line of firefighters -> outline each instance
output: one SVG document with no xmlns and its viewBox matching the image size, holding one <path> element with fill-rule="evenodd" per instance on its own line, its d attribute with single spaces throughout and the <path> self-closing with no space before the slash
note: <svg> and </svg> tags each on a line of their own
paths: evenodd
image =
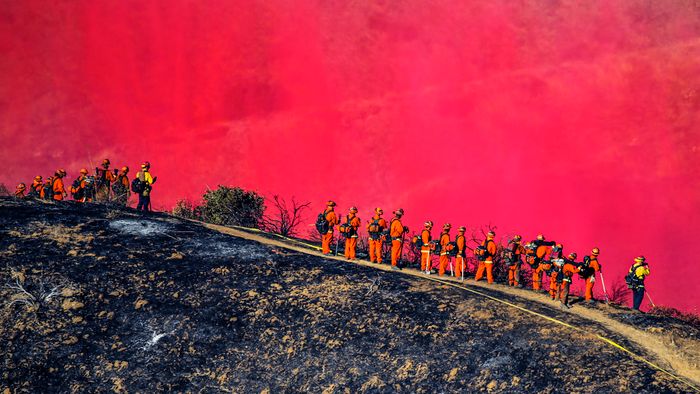
<svg viewBox="0 0 700 394">
<path fill-rule="evenodd" d="M 602 267 L 598 259 L 601 250 L 596 247 L 578 263 L 576 253 L 564 254 L 562 245 L 553 241 L 547 241 L 542 234 L 523 246 L 521 235 L 515 235 L 502 250 L 501 258 L 507 267 L 509 286 L 522 287 L 522 269 L 523 257 L 531 270 L 533 291 L 545 291 L 542 284 L 546 274 L 549 278 L 549 294 L 552 300 L 559 300 L 563 308 L 569 308 L 569 293 L 574 274 L 578 274 L 585 282 L 584 300 L 593 303 L 593 290 L 598 272 L 602 276 Z M 426 221 L 421 232 L 410 239 L 411 245 L 420 251 L 420 269 L 427 274 L 445 275 L 449 269 L 451 275 L 464 279 L 466 267 L 467 246 L 466 227 L 460 226 L 453 242 L 450 238 L 451 224 L 445 223 L 437 240 L 432 240 L 433 221 Z M 373 217 L 367 223 L 369 258 L 371 263 L 383 263 L 382 253 L 384 242 L 391 242 L 391 265 L 393 270 L 400 270 L 400 263 L 405 239 L 410 229 L 401 223 L 405 212 L 400 208 L 393 212 L 393 218 L 388 222 L 382 217 L 384 213 L 381 208 L 375 208 Z M 359 227 L 362 223 L 356 207 L 351 207 L 342 224 L 335 212 L 336 202 L 328 201 L 326 208 L 318 217 L 316 225 L 322 239 L 322 253 L 328 255 L 331 251 L 335 225 L 345 240 L 344 256 L 349 260 L 355 260 Z M 494 283 L 493 267 L 499 248 L 494 240 L 495 232 L 489 230 L 484 240 L 472 251 L 478 262 L 474 280 L 478 281 L 485 277 L 489 284 Z M 644 256 L 638 256 L 629 271 L 626 280 L 633 293 L 633 308 L 638 310 L 644 297 L 644 278 L 650 274 Z M 436 255 L 440 258 L 435 262 L 431 257 Z"/>
<path fill-rule="evenodd" d="M 151 211 L 150 197 L 153 183 L 158 179 L 150 175 L 150 163 L 146 161 L 141 166 L 141 171 L 137 172 L 136 177 L 130 183 L 129 176 L 129 167 L 125 166 L 119 170 L 115 169 L 110 170 L 111 163 L 109 159 L 104 159 L 100 169 L 96 167 L 94 175 L 84 168 L 80 170 L 79 174 L 67 191 L 63 179 L 68 175 L 64 169 L 57 169 L 53 176 L 43 179 L 40 174 L 35 177 L 29 188 L 23 183 L 17 185 L 14 196 L 18 198 L 32 197 L 32 198 L 61 201 L 67 198 L 69 190 L 74 201 L 83 203 L 90 202 L 114 202 L 118 204 L 128 206 L 129 199 L 132 193 L 137 194 L 139 199 L 136 210 Z"/>
</svg>

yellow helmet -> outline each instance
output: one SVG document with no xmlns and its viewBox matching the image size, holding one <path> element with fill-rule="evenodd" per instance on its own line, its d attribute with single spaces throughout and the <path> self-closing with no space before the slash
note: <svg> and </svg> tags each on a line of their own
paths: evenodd
<svg viewBox="0 0 700 394">
<path fill-rule="evenodd" d="M 600 251 L 599 248 L 595 247 L 594 247 L 591 252 L 592 255 L 595 256 L 599 255 Z"/>
</svg>

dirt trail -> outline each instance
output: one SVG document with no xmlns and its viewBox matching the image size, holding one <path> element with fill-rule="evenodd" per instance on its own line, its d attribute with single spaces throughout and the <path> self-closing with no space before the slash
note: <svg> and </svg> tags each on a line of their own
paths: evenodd
<svg viewBox="0 0 700 394">
<path fill-rule="evenodd" d="M 612 346 L 618 347 L 621 353 L 626 353 L 645 362 L 651 367 L 678 377 L 685 378 L 685 382 L 690 390 L 700 392 L 700 370 L 697 363 L 700 358 L 697 345 L 691 349 L 672 349 L 657 336 L 630 325 L 615 320 L 602 311 L 588 308 L 573 308 L 562 311 L 601 325 L 611 331 L 618 334 L 646 351 L 653 356 L 653 361 L 626 349 L 615 342 L 583 327 L 575 327 L 574 329 L 582 330 Z M 467 290 L 474 289 L 485 290 L 540 304 L 548 308 L 552 308 L 552 303 L 548 302 L 548 298 L 529 290 L 513 288 L 497 284 L 489 285 L 483 282 L 475 282 L 471 280 L 461 281 L 451 277 L 444 277 L 428 276 L 420 271 L 409 269 L 403 269 L 400 274 L 407 275 L 437 282 L 445 282 Z M 345 257 L 331 256 L 325 256 L 320 253 L 305 246 L 299 246 L 280 240 L 276 240 L 237 229 L 205 223 L 201 223 L 206 227 L 227 234 L 273 246 L 279 247 L 314 256 L 321 256 L 331 260 L 346 261 Z M 383 265 L 373 264 L 365 260 L 358 260 L 356 264 L 394 273 L 389 265 Z M 528 308 L 523 304 L 507 303 L 513 307 Z M 482 296 L 493 297 L 486 294 L 479 292 Z"/>
</svg>

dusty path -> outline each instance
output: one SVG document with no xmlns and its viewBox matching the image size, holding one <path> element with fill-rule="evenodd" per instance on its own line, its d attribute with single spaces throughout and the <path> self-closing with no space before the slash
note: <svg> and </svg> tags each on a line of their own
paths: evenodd
<svg viewBox="0 0 700 394">
<path fill-rule="evenodd" d="M 649 353 L 650 357 L 637 354 L 611 339 L 600 335 L 584 326 L 573 326 L 547 315 L 532 312 L 541 318 L 553 320 L 576 331 L 581 331 L 616 348 L 621 352 L 646 363 L 652 368 L 682 380 L 691 391 L 700 392 L 700 358 L 699 345 L 671 348 L 664 338 L 613 319 L 602 310 L 580 307 L 566 310 L 556 310 L 594 322 L 615 333 Z M 528 290 L 509 287 L 498 284 L 489 285 L 484 282 L 476 282 L 472 280 L 461 281 L 455 278 L 447 276 L 438 278 L 413 269 L 404 269 L 400 271 L 392 271 L 389 265 L 373 264 L 366 260 L 357 260 L 356 264 L 391 273 L 417 277 L 438 283 L 443 282 L 467 291 L 477 291 L 479 295 L 497 300 L 512 307 L 530 311 L 519 299 L 538 303 L 551 310 L 554 305 L 547 297 Z M 278 240 L 233 228 L 205 223 L 201 223 L 206 227 L 230 235 L 307 254 L 345 262 L 346 258 L 337 256 L 324 256 L 318 251 L 311 249 L 316 247 L 294 241 Z M 495 294 L 491 295 L 483 292 L 484 290 Z M 503 296 L 508 296 L 509 301 L 505 301 Z"/>
</svg>

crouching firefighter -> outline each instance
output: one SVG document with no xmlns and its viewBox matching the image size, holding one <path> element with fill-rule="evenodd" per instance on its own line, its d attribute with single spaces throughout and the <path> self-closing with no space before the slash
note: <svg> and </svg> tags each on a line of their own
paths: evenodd
<svg viewBox="0 0 700 394">
<path fill-rule="evenodd" d="M 509 243 L 509 245 L 504 254 L 505 259 L 508 269 L 508 286 L 522 287 L 521 280 L 521 270 L 522 258 L 521 256 L 525 254 L 525 248 L 521 245 L 522 237 L 519 235 L 515 235 Z"/>
<path fill-rule="evenodd" d="M 484 270 L 486 273 L 487 281 L 490 285 L 494 282 L 493 275 L 493 258 L 496 254 L 497 248 L 494 240 L 495 232 L 489 231 L 486 238 L 479 247 L 476 248 L 474 252 L 479 262 L 477 271 L 474 280 L 478 281 L 484 277 Z"/>
<path fill-rule="evenodd" d="M 369 257 L 371 263 L 382 263 L 382 259 L 383 239 L 382 234 L 387 228 L 386 220 L 382 218 L 383 212 L 382 208 L 377 207 L 374 211 L 375 213 L 370 222 L 368 223 L 367 228 L 369 236 Z"/>
<path fill-rule="evenodd" d="M 625 280 L 628 286 L 633 292 L 633 309 L 639 310 L 645 293 L 645 279 L 650 273 L 649 269 L 644 256 L 639 256 L 634 259 L 634 263 L 630 268 L 627 275 L 625 276 Z"/>
<path fill-rule="evenodd" d="M 392 270 L 400 270 L 399 263 L 401 257 L 405 233 L 409 231 L 408 227 L 401 224 L 401 219 L 404 214 L 403 208 L 398 208 L 394 213 L 394 217 L 390 222 L 390 230 L 389 235 L 391 239 L 391 258 Z"/>
<path fill-rule="evenodd" d="M 361 223 L 360 219 L 357 216 L 358 209 L 354 206 L 350 208 L 349 213 L 346 217 L 346 222 L 339 226 L 339 231 L 345 238 L 345 251 L 344 256 L 349 260 L 354 260 L 356 256 L 356 250 L 358 235 L 357 231 Z"/>
<path fill-rule="evenodd" d="M 331 243 L 333 238 L 334 226 L 338 224 L 338 218 L 334 211 L 335 202 L 329 200 L 324 211 L 319 215 L 316 223 L 316 227 L 322 238 L 322 253 L 328 256 L 331 252 Z"/>
<path fill-rule="evenodd" d="M 19 183 L 16 187 L 16 189 L 14 195 L 15 198 L 21 198 L 19 199 L 25 198 L 25 195 L 26 187 L 25 183 Z"/>
</svg>

